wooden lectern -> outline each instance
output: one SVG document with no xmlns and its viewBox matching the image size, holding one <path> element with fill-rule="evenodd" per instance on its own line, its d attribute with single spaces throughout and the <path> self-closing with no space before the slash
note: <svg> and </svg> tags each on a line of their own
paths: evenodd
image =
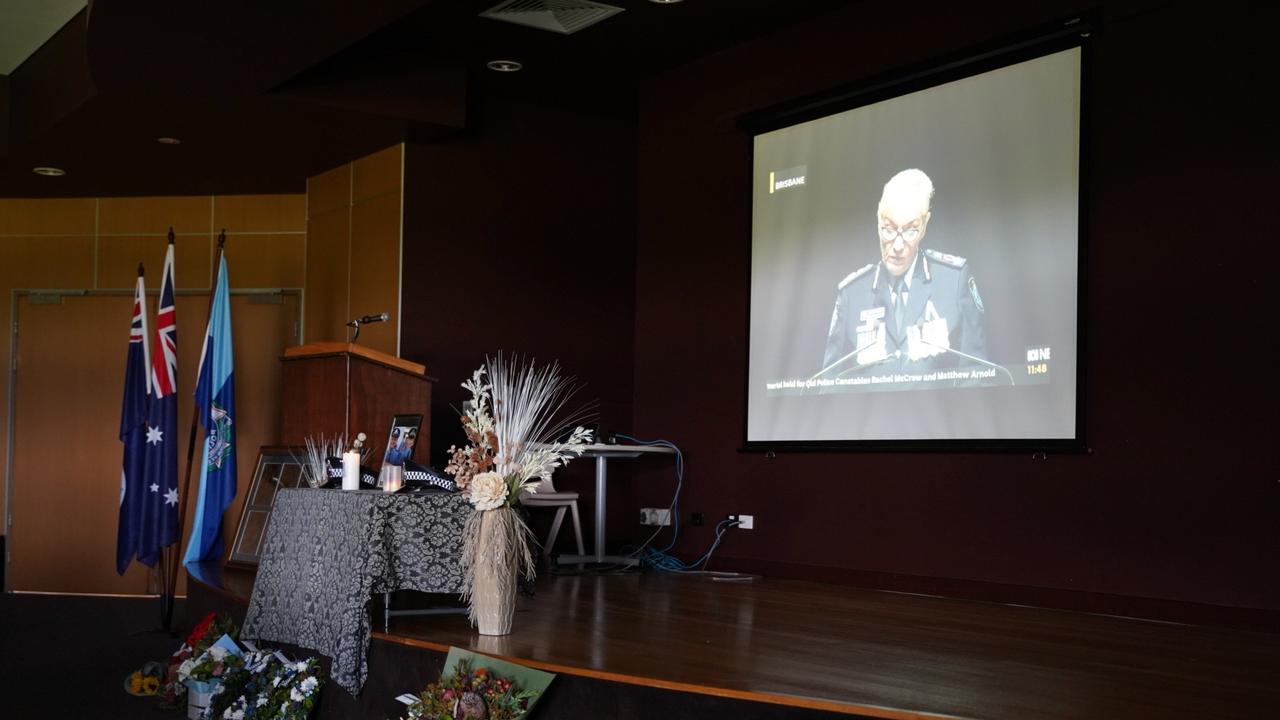
<svg viewBox="0 0 1280 720">
<path fill-rule="evenodd" d="M 430 404 L 433 379 L 425 375 L 425 366 L 351 343 L 319 342 L 286 349 L 282 361 L 282 413 L 281 444 L 303 446 L 306 437 L 345 435 L 349 442 L 359 432 L 367 433 L 367 446 L 373 449 L 369 464 L 375 467 L 381 463 L 381 452 L 389 435 L 392 416 L 402 414 L 422 414 L 423 418 L 416 445 L 415 462 L 427 463 L 430 445 Z"/>
</svg>

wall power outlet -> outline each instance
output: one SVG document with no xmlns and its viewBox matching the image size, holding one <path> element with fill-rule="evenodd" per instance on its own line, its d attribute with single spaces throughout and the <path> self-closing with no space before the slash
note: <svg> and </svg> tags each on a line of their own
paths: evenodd
<svg viewBox="0 0 1280 720">
<path fill-rule="evenodd" d="M 732 521 L 737 521 L 739 525 L 733 526 L 739 529 L 746 530 L 754 529 L 754 516 L 745 514 L 729 514 L 728 519 Z"/>
<path fill-rule="evenodd" d="M 670 511 L 668 508 L 642 508 L 640 512 L 640 523 L 643 525 L 653 525 L 668 526 L 671 524 Z"/>
</svg>

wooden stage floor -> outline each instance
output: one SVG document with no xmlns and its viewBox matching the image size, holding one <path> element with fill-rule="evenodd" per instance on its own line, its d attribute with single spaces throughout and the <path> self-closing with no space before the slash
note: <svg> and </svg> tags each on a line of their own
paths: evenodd
<svg viewBox="0 0 1280 720">
<path fill-rule="evenodd" d="M 769 578 L 754 582 L 720 582 L 700 576 L 650 574 L 540 576 L 535 596 L 519 598 L 512 635 L 481 638 L 461 615 L 393 617 L 388 635 L 377 631 L 373 638 L 441 651 L 455 645 L 553 671 L 619 682 L 881 718 L 1252 718 L 1280 717 L 1280 635 L 1192 626 L 877 591 Z M 222 583 L 234 594 L 247 597 L 252 576 L 229 570 Z M 374 607 L 375 627 L 381 624 L 377 602 Z"/>
</svg>

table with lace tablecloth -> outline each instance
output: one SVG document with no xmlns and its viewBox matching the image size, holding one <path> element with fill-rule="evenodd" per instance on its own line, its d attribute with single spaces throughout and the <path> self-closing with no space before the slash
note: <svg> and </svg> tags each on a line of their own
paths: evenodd
<svg viewBox="0 0 1280 720">
<path fill-rule="evenodd" d="M 347 491 L 300 488 L 280 490 L 275 500 L 242 634 L 244 638 L 289 643 L 318 651 L 332 659 L 332 679 L 355 696 L 367 677 L 366 654 L 372 627 L 367 605 L 371 595 L 407 589 L 430 593 L 460 594 L 463 582 L 461 563 L 463 527 L 472 507 L 461 494 L 441 492 L 393 494 L 376 491 Z"/>
</svg>

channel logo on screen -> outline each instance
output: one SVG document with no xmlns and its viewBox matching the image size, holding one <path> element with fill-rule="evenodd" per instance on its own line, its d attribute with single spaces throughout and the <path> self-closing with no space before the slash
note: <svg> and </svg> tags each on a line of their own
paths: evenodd
<svg viewBox="0 0 1280 720">
<path fill-rule="evenodd" d="M 769 175 L 768 186 L 770 194 L 793 188 L 804 186 L 806 182 L 807 166 L 802 165 L 778 171 L 771 171 Z"/>
</svg>

